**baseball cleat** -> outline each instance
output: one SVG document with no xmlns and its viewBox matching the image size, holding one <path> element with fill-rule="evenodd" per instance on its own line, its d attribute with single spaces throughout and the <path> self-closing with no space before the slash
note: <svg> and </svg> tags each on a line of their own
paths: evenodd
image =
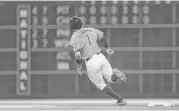
<svg viewBox="0 0 179 111">
<path fill-rule="evenodd" d="M 123 100 L 118 100 L 116 103 L 117 106 L 123 106 L 127 105 L 127 102 L 126 101 L 122 99 Z"/>
<path fill-rule="evenodd" d="M 127 79 L 126 75 L 117 69 L 115 68 L 113 68 L 113 72 L 117 78 L 118 78 L 122 81 L 125 81 L 126 83 Z"/>
</svg>

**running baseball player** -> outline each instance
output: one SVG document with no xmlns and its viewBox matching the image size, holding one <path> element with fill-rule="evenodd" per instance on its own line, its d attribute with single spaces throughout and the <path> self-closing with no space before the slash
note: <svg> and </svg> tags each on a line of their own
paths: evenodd
<svg viewBox="0 0 179 111">
<path fill-rule="evenodd" d="M 71 39 L 71 44 L 73 48 L 75 56 L 76 61 L 78 65 L 78 71 L 81 76 L 82 72 L 82 62 L 84 59 L 86 66 L 87 70 L 87 74 L 89 78 L 95 85 L 98 89 L 103 91 L 104 92 L 108 95 L 112 97 L 117 100 L 116 105 L 126 105 L 126 103 L 123 98 L 123 97 L 116 93 L 111 87 L 106 84 L 103 78 L 104 76 L 110 83 L 114 83 L 118 81 L 118 80 L 123 81 L 127 81 L 127 79 L 125 75 L 117 69 L 115 67 L 113 70 L 109 62 L 105 56 L 101 53 L 101 49 L 98 44 L 98 41 L 102 42 L 104 45 L 105 51 L 109 54 L 111 55 L 115 52 L 109 48 L 106 40 L 102 31 L 99 30 L 94 28 L 82 28 L 82 22 L 81 18 L 75 16 L 70 19 L 69 23 L 73 33 Z"/>
</svg>

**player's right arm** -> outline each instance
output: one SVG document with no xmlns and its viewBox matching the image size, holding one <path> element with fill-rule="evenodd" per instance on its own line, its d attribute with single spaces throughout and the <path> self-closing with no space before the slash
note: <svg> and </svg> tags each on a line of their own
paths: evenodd
<svg viewBox="0 0 179 111">
<path fill-rule="evenodd" d="M 104 37 L 104 33 L 101 31 L 97 29 L 94 29 L 94 30 L 97 35 L 97 40 L 101 42 L 99 43 L 102 43 L 104 47 L 104 50 L 109 54 L 111 55 L 115 52 L 113 50 L 109 48 L 106 38 Z"/>
<path fill-rule="evenodd" d="M 77 68 L 80 75 L 82 74 L 81 70 L 82 72 L 82 60 L 83 62 L 82 57 L 80 50 L 84 47 L 84 44 L 85 42 L 83 38 L 72 38 L 71 41 L 71 45 L 72 45 L 75 56 L 76 61 L 78 66 Z"/>
<path fill-rule="evenodd" d="M 80 51 L 76 51 L 78 52 L 75 52 L 75 57 L 77 64 L 77 68 L 78 72 L 80 75 L 81 77 L 82 73 L 82 57 Z"/>
</svg>

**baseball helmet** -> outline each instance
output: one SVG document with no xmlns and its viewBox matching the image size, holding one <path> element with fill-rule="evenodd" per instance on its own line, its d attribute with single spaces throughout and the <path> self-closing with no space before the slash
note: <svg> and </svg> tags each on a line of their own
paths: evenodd
<svg viewBox="0 0 179 111">
<path fill-rule="evenodd" d="M 74 16 L 72 17 L 71 17 L 69 22 L 71 29 L 80 29 L 82 26 L 82 19 L 80 17 Z"/>
</svg>

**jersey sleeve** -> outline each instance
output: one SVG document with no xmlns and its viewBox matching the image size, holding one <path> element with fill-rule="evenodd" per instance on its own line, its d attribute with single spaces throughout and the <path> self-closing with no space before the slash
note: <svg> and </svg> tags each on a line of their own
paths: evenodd
<svg viewBox="0 0 179 111">
<path fill-rule="evenodd" d="M 74 53 L 75 52 L 83 48 L 85 43 L 85 40 L 82 38 L 74 38 L 71 40 L 71 44 L 73 48 Z"/>
<path fill-rule="evenodd" d="M 101 31 L 97 29 L 94 29 L 94 31 L 97 35 L 97 39 L 100 40 L 104 37 L 104 33 Z"/>
</svg>

